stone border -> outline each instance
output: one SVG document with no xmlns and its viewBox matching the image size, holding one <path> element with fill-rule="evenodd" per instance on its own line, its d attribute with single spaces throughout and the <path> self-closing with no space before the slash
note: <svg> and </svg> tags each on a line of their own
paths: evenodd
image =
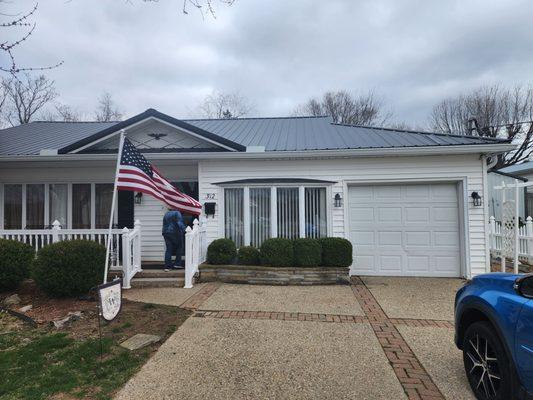
<svg viewBox="0 0 533 400">
<path fill-rule="evenodd" d="M 211 282 L 213 283 L 208 283 L 202 288 L 190 297 L 183 303 L 178 307 L 190 310 L 194 311 L 198 309 L 221 285 L 222 284 L 215 282 Z"/>
<path fill-rule="evenodd" d="M 299 268 L 295 267 L 278 267 L 256 266 L 234 265 L 215 265 L 203 264 L 199 266 L 200 276 L 199 282 L 211 282 L 215 281 L 229 283 L 263 284 L 272 285 L 313 285 L 336 284 L 350 284 L 349 268 L 333 267 L 303 267 Z"/>
<path fill-rule="evenodd" d="M 363 316 L 336 314 L 303 313 L 266 311 L 252 311 L 218 310 L 213 311 L 209 310 L 199 310 L 192 316 L 195 317 L 216 318 L 229 319 L 263 319 L 289 321 L 307 321 L 320 322 L 343 323 L 363 323 L 368 322 L 367 318 Z"/>
<path fill-rule="evenodd" d="M 355 296 L 364 311 L 385 354 L 403 388 L 409 400 L 445 400 L 445 398 L 436 385 L 405 340 L 401 335 L 394 325 L 393 321 L 388 318 L 383 310 L 370 291 L 359 277 L 352 277 L 352 289 Z M 429 325 L 419 325 L 422 326 L 431 326 Z"/>
</svg>

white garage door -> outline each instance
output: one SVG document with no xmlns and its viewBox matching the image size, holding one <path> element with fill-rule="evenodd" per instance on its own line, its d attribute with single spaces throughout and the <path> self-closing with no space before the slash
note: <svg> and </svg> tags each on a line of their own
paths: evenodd
<svg viewBox="0 0 533 400">
<path fill-rule="evenodd" d="M 351 271 L 355 274 L 368 275 L 414 276 L 453 277 L 461 275 L 459 212 L 456 184 L 441 184 L 389 185 L 355 186 L 349 188 L 349 211 L 350 235 L 355 253 L 355 261 Z"/>
</svg>

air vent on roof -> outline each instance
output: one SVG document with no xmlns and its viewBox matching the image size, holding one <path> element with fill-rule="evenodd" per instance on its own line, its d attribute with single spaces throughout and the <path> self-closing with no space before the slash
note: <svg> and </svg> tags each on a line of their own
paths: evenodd
<svg viewBox="0 0 533 400">
<path fill-rule="evenodd" d="M 42 149 L 39 154 L 43 156 L 47 156 L 56 155 L 58 154 L 58 150 L 56 149 Z"/>
<path fill-rule="evenodd" d="M 265 146 L 246 146 L 246 152 L 265 152 Z"/>
</svg>

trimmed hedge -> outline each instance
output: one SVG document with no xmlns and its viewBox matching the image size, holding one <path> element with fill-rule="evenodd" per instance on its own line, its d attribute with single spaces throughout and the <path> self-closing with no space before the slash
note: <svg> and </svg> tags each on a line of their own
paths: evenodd
<svg viewBox="0 0 533 400">
<path fill-rule="evenodd" d="M 238 251 L 238 263 L 241 265 L 259 265 L 260 261 L 260 254 L 259 250 L 252 246 L 242 246 Z"/>
<path fill-rule="evenodd" d="M 297 267 L 316 267 L 321 265 L 322 257 L 322 250 L 320 242 L 316 239 L 310 238 L 298 238 L 293 241 L 294 253 L 294 265 Z"/>
<path fill-rule="evenodd" d="M 15 289 L 24 279 L 28 277 L 30 267 L 34 259 L 34 251 L 31 245 L 14 240 L 0 239 L 0 291 Z"/>
<path fill-rule="evenodd" d="M 353 257 L 352 253 L 353 251 L 351 242 L 347 239 L 335 237 L 328 237 L 319 239 L 322 249 L 322 260 L 321 265 L 331 267 L 349 267 L 353 261 Z"/>
<path fill-rule="evenodd" d="M 207 262 L 210 264 L 220 265 L 229 264 L 233 262 L 237 255 L 237 252 L 235 244 L 231 239 L 221 238 L 222 239 L 217 239 L 210 243 L 208 247 L 207 254 Z"/>
<path fill-rule="evenodd" d="M 102 282 L 105 265 L 105 256 L 106 250 L 104 246 L 93 241 L 83 240 L 73 240 L 54 243 L 44 247 L 38 252 L 35 262 L 32 275 L 38 287 L 50 296 L 57 297 L 76 297 L 87 294 L 91 289 Z"/>
<path fill-rule="evenodd" d="M 263 265 L 275 267 L 291 267 L 294 263 L 294 255 L 293 244 L 290 239 L 282 238 L 272 238 L 264 241 L 261 247 L 260 253 L 261 263 Z"/>
</svg>

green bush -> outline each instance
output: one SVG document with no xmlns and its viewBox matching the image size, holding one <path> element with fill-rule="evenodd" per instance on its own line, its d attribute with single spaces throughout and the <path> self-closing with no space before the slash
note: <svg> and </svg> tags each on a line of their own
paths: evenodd
<svg viewBox="0 0 533 400">
<path fill-rule="evenodd" d="M 260 254 L 259 250 L 252 246 L 244 246 L 239 249 L 238 254 L 238 263 L 241 265 L 260 265 Z"/>
<path fill-rule="evenodd" d="M 272 238 L 264 241 L 261 247 L 260 253 L 261 263 L 263 265 L 277 267 L 291 267 L 294 263 L 294 255 L 293 244 L 290 239 L 282 238 Z"/>
<path fill-rule="evenodd" d="M 0 239 L 0 291 L 15 289 L 24 279 L 28 277 L 30 265 L 32 264 L 34 257 L 34 249 L 28 244 L 13 240 Z"/>
<path fill-rule="evenodd" d="M 35 261 L 32 275 L 38 287 L 50 296 L 57 297 L 75 297 L 86 294 L 95 286 L 101 283 L 104 277 L 105 259 L 106 250 L 104 246 L 95 242 L 86 240 L 72 240 L 59 242 L 43 247 L 38 253 Z"/>
<path fill-rule="evenodd" d="M 310 238 L 300 238 L 293 241 L 294 251 L 294 265 L 297 267 L 316 267 L 321 265 L 322 253 L 321 246 L 320 242 L 316 239 Z"/>
<path fill-rule="evenodd" d="M 352 245 L 350 241 L 344 238 L 332 237 L 319 239 L 322 249 L 322 266 L 337 267 L 348 267 L 353 263 L 352 249 Z"/>
<path fill-rule="evenodd" d="M 235 244 L 232 240 L 224 238 L 214 240 L 208 247 L 207 254 L 207 260 L 209 264 L 221 265 L 225 264 L 229 264 L 233 262 L 237 255 L 237 252 Z"/>
</svg>

